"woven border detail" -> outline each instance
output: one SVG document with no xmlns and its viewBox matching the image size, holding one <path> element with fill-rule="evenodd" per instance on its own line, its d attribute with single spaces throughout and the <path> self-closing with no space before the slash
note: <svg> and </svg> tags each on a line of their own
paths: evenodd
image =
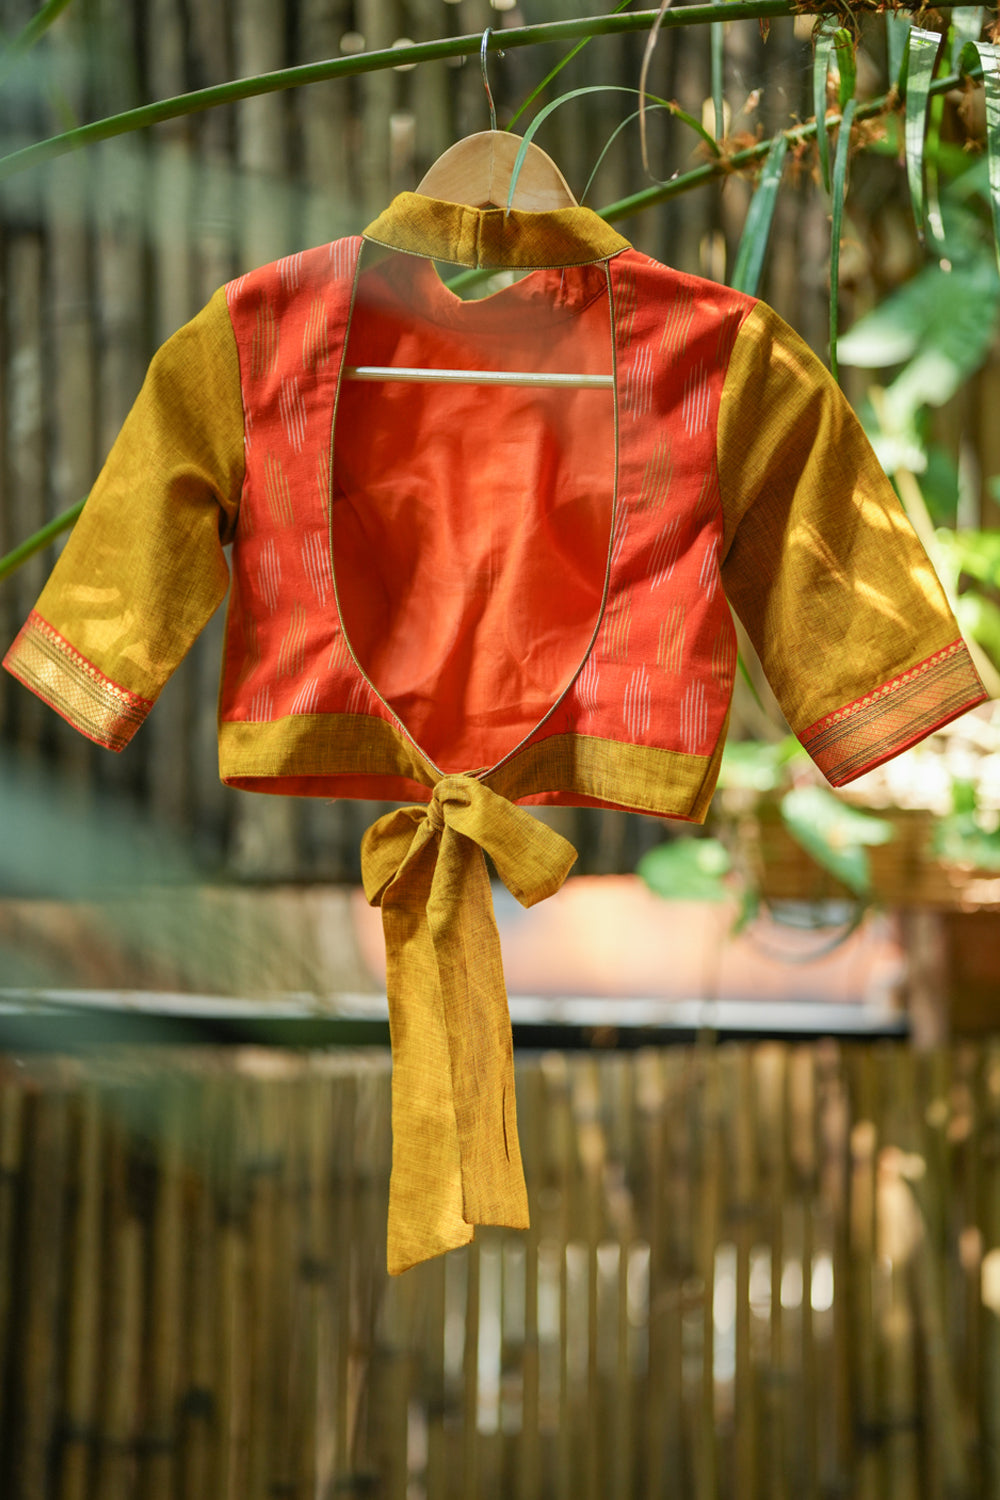
<svg viewBox="0 0 1000 1500">
<path fill-rule="evenodd" d="M 864 696 L 822 718 L 799 736 L 802 744 L 834 787 L 845 784 L 897 754 L 988 698 L 961 638 Z"/>
<path fill-rule="evenodd" d="M 151 709 L 153 703 L 111 681 L 75 649 L 36 611 L 32 611 L 3 661 L 3 666 L 83 734 L 100 745 L 119 752 L 129 742 Z"/>
</svg>

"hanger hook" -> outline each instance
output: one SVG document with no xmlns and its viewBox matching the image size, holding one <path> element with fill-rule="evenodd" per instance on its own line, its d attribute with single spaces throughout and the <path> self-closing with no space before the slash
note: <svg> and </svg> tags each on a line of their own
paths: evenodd
<svg viewBox="0 0 1000 1500">
<path fill-rule="evenodd" d="M 497 127 L 496 110 L 488 78 L 487 63 L 487 54 L 491 30 L 488 26 L 484 31 L 482 39 L 480 53 L 482 77 L 488 103 L 490 116 L 490 127 L 492 131 L 496 131 Z M 504 57 L 504 51 L 498 50 L 497 56 Z"/>
</svg>

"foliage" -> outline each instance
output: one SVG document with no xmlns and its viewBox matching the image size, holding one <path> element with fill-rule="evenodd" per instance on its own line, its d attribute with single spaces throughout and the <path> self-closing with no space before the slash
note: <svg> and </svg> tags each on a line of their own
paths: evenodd
<svg viewBox="0 0 1000 1500">
<path fill-rule="evenodd" d="M 639 862 L 637 873 L 654 893 L 665 898 L 698 901 L 722 901 L 732 899 L 732 890 L 724 878 L 732 871 L 732 859 L 724 845 L 713 838 L 680 838 L 665 842 L 646 853 Z"/>
</svg>

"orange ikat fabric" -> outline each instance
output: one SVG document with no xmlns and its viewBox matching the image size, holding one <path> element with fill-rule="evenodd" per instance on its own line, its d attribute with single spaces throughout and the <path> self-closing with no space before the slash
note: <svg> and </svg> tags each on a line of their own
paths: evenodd
<svg viewBox="0 0 1000 1500">
<path fill-rule="evenodd" d="M 807 346 L 764 304 L 650 260 L 587 209 L 504 214 L 402 194 L 364 233 L 283 260 L 233 281 L 161 349 L 76 529 L 4 665 L 87 736 L 120 750 L 230 587 L 219 716 L 220 775 L 245 790 L 408 802 L 369 829 L 362 849 L 366 893 L 384 914 L 394 1067 L 389 1266 L 395 1272 L 471 1238 L 477 1223 L 525 1224 L 527 1211 L 516 1133 L 510 1028 L 484 853 L 525 906 L 552 893 L 567 875 L 575 852 L 522 805 L 597 805 L 702 821 L 717 777 L 737 657 L 731 606 L 742 619 L 790 725 L 833 785 L 845 784 L 986 697 L 937 579 L 844 397 Z M 359 366 L 393 366 L 598 375 L 606 384 L 571 389 L 350 378 Z M 481 300 L 461 301 L 440 279 L 434 261 L 528 273 Z"/>
</svg>

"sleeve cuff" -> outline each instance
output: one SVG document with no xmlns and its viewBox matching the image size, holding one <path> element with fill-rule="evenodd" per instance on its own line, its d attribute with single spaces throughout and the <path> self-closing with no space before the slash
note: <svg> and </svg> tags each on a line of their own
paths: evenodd
<svg viewBox="0 0 1000 1500">
<path fill-rule="evenodd" d="M 152 703 L 110 680 L 76 650 L 36 612 L 32 612 L 3 660 L 4 667 L 80 732 L 99 745 L 119 752 L 127 745 L 152 707 Z"/>
<path fill-rule="evenodd" d="M 802 744 L 833 787 L 842 786 L 880 765 L 988 698 L 963 640 L 956 641 L 865 695 L 827 715 L 799 735 Z"/>
</svg>

